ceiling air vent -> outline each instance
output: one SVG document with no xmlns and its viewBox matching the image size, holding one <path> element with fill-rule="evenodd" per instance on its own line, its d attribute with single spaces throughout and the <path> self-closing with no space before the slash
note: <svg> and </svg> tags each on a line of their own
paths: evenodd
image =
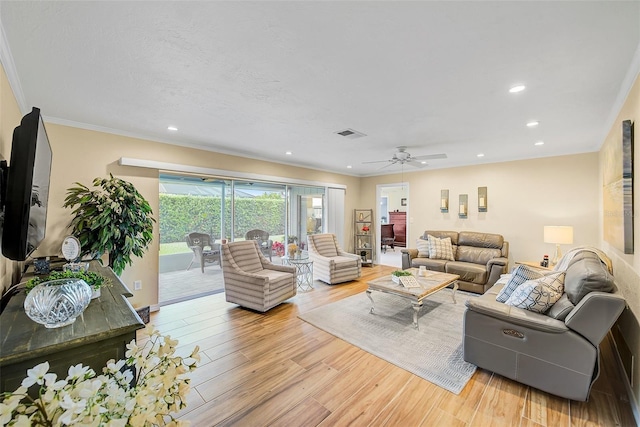
<svg viewBox="0 0 640 427">
<path fill-rule="evenodd" d="M 341 131 L 335 132 L 337 134 L 347 138 L 354 139 L 366 136 L 366 134 L 356 131 L 352 129 L 346 129 Z"/>
</svg>

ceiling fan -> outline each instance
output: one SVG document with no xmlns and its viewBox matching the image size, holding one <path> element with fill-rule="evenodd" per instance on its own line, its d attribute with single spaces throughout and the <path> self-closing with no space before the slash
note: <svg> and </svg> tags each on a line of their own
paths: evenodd
<svg viewBox="0 0 640 427">
<path fill-rule="evenodd" d="M 405 150 L 408 148 L 405 146 L 397 146 L 397 152 L 394 153 L 391 159 L 384 160 L 363 162 L 363 164 L 380 163 L 389 163 L 385 167 L 390 166 L 396 164 L 402 164 L 400 165 L 408 164 L 420 168 L 425 166 L 424 160 L 435 159 L 444 159 L 448 157 L 444 153 L 438 154 L 427 155 L 417 156 L 413 156 Z"/>
</svg>

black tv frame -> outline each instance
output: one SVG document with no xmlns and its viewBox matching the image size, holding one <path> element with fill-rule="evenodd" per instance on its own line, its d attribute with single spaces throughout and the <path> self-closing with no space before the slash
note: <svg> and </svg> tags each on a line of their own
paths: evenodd
<svg viewBox="0 0 640 427">
<path fill-rule="evenodd" d="M 35 250 L 44 237 L 46 226 L 46 215 L 52 159 L 52 153 L 51 148 L 42 119 L 39 108 L 33 107 L 32 111 L 23 117 L 19 126 L 14 129 L 9 167 L 0 167 L 3 172 L 2 187 L 0 193 L 3 197 L 1 202 L 3 210 L 2 239 L 2 255 L 12 260 L 23 261 Z M 36 241 L 29 241 L 29 232 L 30 222 L 34 223 L 34 213 L 37 209 L 44 210 L 43 218 L 37 225 L 42 234 Z M 36 172 L 44 175 L 44 183 L 47 188 L 34 188 L 34 177 L 36 165 L 36 158 L 44 160 L 46 164 L 36 166 L 40 168 L 47 167 L 48 171 L 42 170 Z M 44 193 L 44 197 L 39 196 Z"/>
</svg>

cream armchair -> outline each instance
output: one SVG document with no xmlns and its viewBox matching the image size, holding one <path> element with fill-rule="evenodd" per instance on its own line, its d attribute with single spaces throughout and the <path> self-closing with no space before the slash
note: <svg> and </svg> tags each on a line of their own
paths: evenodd
<svg viewBox="0 0 640 427">
<path fill-rule="evenodd" d="M 264 312 L 274 307 L 289 298 L 295 296 L 297 292 L 296 271 L 295 267 L 278 265 L 270 263 L 260 251 L 257 241 L 252 240 L 222 244 L 223 257 L 222 264 L 226 301 L 234 303 L 244 307 Z"/>
<path fill-rule="evenodd" d="M 308 236 L 309 249 L 308 250 L 310 260 L 314 262 L 313 269 L 315 278 L 329 284 L 335 284 L 353 280 L 359 278 L 361 274 L 361 258 L 354 254 L 348 253 L 342 250 L 338 244 L 334 234 L 317 234 Z"/>
</svg>

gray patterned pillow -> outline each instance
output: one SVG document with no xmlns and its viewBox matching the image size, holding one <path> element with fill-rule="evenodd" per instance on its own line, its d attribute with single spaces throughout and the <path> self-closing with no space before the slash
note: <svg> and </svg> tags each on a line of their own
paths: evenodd
<svg viewBox="0 0 640 427">
<path fill-rule="evenodd" d="M 429 246 L 428 241 L 420 238 L 418 238 L 416 244 L 418 252 L 418 257 L 429 257 Z"/>
<path fill-rule="evenodd" d="M 544 313 L 550 309 L 561 297 L 564 291 L 564 282 L 565 272 L 556 272 L 540 278 L 526 281 L 516 289 L 505 303 L 505 304 L 540 313 Z"/>
<path fill-rule="evenodd" d="M 523 264 L 520 264 L 513 270 L 510 278 L 496 297 L 496 301 L 505 303 L 512 294 L 515 289 L 528 280 L 537 279 L 545 276 L 540 271 Z"/>
<path fill-rule="evenodd" d="M 454 256 L 450 237 L 442 238 L 437 238 L 431 235 L 428 235 L 429 258 L 434 259 L 439 259 L 455 261 Z"/>
</svg>

